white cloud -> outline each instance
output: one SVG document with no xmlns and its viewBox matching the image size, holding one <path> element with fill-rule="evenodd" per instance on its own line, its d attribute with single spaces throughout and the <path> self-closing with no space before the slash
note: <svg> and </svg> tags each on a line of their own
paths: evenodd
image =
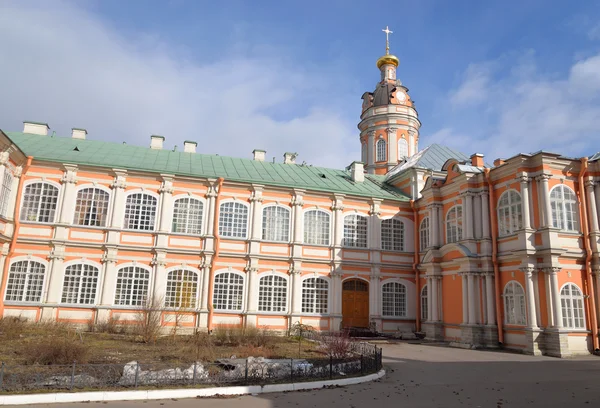
<svg viewBox="0 0 600 408">
<path fill-rule="evenodd" d="M 0 7 L 0 52 L 2 59 L 0 66 L 0 127 L 4 130 L 20 130 L 22 120 L 47 121 L 59 136 L 68 136 L 71 127 L 85 127 L 91 139 L 125 141 L 131 144 L 149 145 L 149 134 L 160 134 L 166 137 L 165 146 L 178 145 L 181 151 L 184 139 L 197 140 L 199 152 L 249 158 L 254 148 L 266 149 L 269 157 L 276 156 L 279 162 L 284 151 L 297 151 L 300 155 L 298 160 L 330 167 L 342 167 L 359 156 L 355 125 L 331 104 L 319 103 L 340 90 L 329 90 L 323 76 L 318 72 L 299 71 L 282 62 L 283 58 L 224 56 L 216 60 L 194 61 L 189 50 L 175 54 L 173 45 L 163 43 L 151 33 L 140 33 L 139 37 L 131 38 L 120 34 L 89 12 L 70 3 L 42 3 L 34 7 L 23 6 L 19 3 L 3 3 Z M 272 113 L 284 105 L 291 109 L 300 102 L 303 114 L 280 119 Z M 301 100 L 303 90 L 310 90 L 310 97 Z"/>
<path fill-rule="evenodd" d="M 460 86 L 455 90 L 451 91 L 450 100 L 453 105 L 474 105 L 483 101 L 488 97 L 489 91 L 488 87 L 490 78 L 490 72 L 489 67 L 484 64 L 471 64 L 467 69 L 464 76 L 464 79 Z"/>
</svg>

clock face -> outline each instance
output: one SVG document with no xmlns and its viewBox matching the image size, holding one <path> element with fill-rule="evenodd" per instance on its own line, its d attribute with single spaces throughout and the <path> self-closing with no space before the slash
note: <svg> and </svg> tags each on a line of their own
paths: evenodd
<svg viewBox="0 0 600 408">
<path fill-rule="evenodd" d="M 403 103 L 406 99 L 406 94 L 403 92 L 399 90 L 396 93 L 396 99 L 401 103 Z"/>
</svg>

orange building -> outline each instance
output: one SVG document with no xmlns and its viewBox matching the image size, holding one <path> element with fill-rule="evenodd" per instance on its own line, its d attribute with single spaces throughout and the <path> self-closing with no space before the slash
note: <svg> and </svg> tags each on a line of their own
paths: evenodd
<svg viewBox="0 0 600 408">
<path fill-rule="evenodd" d="M 408 92 L 395 75 L 399 60 L 388 51 L 376 63 L 382 74 L 374 92 L 365 92 L 359 129 L 363 160 L 340 170 L 295 164 L 296 154 L 285 153 L 283 163 L 265 162 L 265 151 L 255 150 L 251 160 L 196 153 L 196 142 L 186 142 L 183 153 L 163 148 L 164 137 L 152 135 L 150 148 L 87 139 L 87 131 L 73 128 L 71 137 L 48 136 L 48 124 L 25 122 L 23 132 L 0 131 L 0 244 L 0 315 L 83 323 L 113 319 L 122 324 L 135 324 L 138 311 L 150 298 L 162 303 L 164 327 L 178 324 L 188 329 L 210 330 L 217 325 L 251 325 L 284 331 L 298 321 L 322 330 L 336 331 L 346 327 L 370 328 L 382 332 L 425 332 L 428 338 L 470 345 L 511 348 L 527 353 L 565 356 L 598 350 L 598 319 L 600 276 L 598 209 L 600 202 L 600 155 L 579 159 L 546 152 L 523 154 L 488 165 L 481 154 L 467 155 L 439 145 L 418 149 L 420 121 Z"/>
</svg>

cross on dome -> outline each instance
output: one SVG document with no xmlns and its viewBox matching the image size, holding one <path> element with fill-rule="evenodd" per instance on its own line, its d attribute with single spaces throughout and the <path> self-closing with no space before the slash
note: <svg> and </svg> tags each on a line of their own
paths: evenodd
<svg viewBox="0 0 600 408">
<path fill-rule="evenodd" d="M 390 28 L 387 25 L 386 28 L 381 30 L 385 33 L 386 33 L 386 55 L 389 55 L 389 34 L 391 34 L 394 32 L 388 29 Z"/>
</svg>

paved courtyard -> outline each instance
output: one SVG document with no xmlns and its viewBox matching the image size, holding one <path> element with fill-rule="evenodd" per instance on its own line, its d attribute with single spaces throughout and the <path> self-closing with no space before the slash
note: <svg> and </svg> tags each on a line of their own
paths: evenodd
<svg viewBox="0 0 600 408">
<path fill-rule="evenodd" d="M 395 343 L 382 345 L 384 349 L 384 363 L 388 374 L 383 378 L 371 383 L 313 391 L 221 398 L 135 402 L 93 403 L 84 406 L 100 404 L 109 408 L 152 408 L 166 406 L 177 408 L 210 408 L 337 407 L 367 407 L 372 408 L 395 407 L 491 407 L 499 408 L 512 407 L 600 407 L 600 357 L 588 356 L 565 360 L 546 357 L 534 357 L 502 352 L 466 350 L 430 345 Z M 43 405 L 56 408 L 80 406 L 85 404 Z"/>
</svg>

